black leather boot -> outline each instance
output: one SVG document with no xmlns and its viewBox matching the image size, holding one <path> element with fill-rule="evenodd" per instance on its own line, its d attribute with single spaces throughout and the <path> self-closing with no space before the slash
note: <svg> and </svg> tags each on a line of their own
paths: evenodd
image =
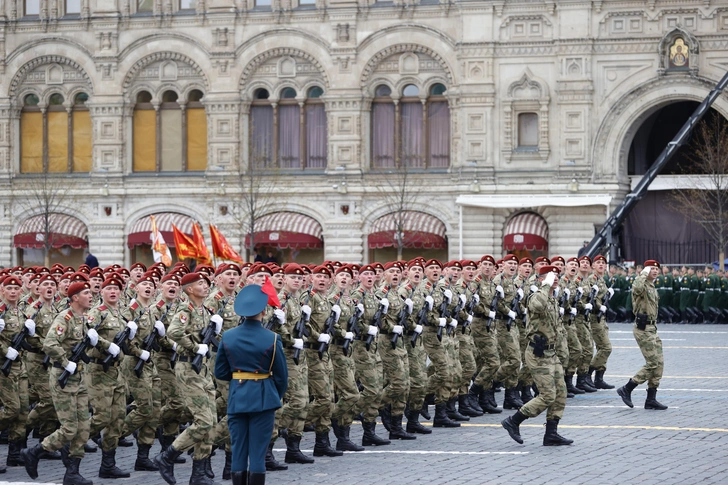
<svg viewBox="0 0 728 485">
<path fill-rule="evenodd" d="M 137 456 L 134 467 L 135 471 L 159 471 L 159 468 L 149 458 L 149 453 L 152 445 L 145 445 L 138 443 L 138 447 Z"/>
<path fill-rule="evenodd" d="M 160 434 L 159 440 L 161 447 L 162 454 L 168 447 L 172 445 L 177 436 L 171 435 L 166 435 Z M 182 464 L 186 463 L 186 459 L 181 455 L 175 459 L 174 464 Z"/>
<path fill-rule="evenodd" d="M 249 473 L 248 481 L 248 485 L 265 485 L 265 473 L 251 473 L 253 472 Z"/>
<path fill-rule="evenodd" d="M 506 388 L 504 394 L 505 394 L 503 406 L 503 409 L 514 409 L 516 410 L 523 406 L 523 402 L 519 398 L 517 388 Z"/>
<path fill-rule="evenodd" d="M 341 432 L 341 437 L 338 438 L 336 446 L 336 450 L 343 451 L 354 451 L 352 452 L 364 451 L 364 447 L 358 445 L 350 440 L 350 433 L 351 427 L 349 426 L 339 428 Z"/>
<path fill-rule="evenodd" d="M 463 415 L 469 417 L 478 417 L 483 415 L 483 412 L 479 412 L 471 406 L 470 394 L 463 394 L 458 396 L 458 411 Z"/>
<path fill-rule="evenodd" d="M 590 367 L 588 372 L 586 376 L 586 381 L 588 385 L 596 389 L 598 389 L 597 388 L 594 382 L 593 383 L 592 374 L 594 373 L 595 369 L 596 368 Z"/>
<path fill-rule="evenodd" d="M 420 416 L 424 419 L 428 421 L 432 419 L 430 414 L 429 411 L 429 406 L 426 400 L 424 401 L 422 407 L 419 412 Z"/>
<path fill-rule="evenodd" d="M 376 426 L 376 422 L 369 422 L 363 421 L 362 426 L 364 433 L 362 439 L 362 446 L 378 446 L 389 445 L 392 441 L 379 437 L 375 432 Z"/>
<path fill-rule="evenodd" d="M 626 385 L 617 389 L 617 394 L 621 397 L 623 401 L 628 407 L 632 408 L 634 407 L 631 398 L 631 392 L 638 386 L 631 378 Z"/>
<path fill-rule="evenodd" d="M 482 393 L 475 393 L 471 385 L 467 395 L 469 403 L 471 408 L 477 412 L 482 416 L 485 412 L 483 408 L 480 405 L 479 400 Z"/>
<path fill-rule="evenodd" d="M 530 401 L 534 397 L 531 392 L 531 386 L 523 383 L 521 383 L 520 386 L 520 394 L 521 400 L 524 404 Z"/>
<path fill-rule="evenodd" d="M 644 409 L 662 410 L 667 410 L 668 406 L 662 404 L 656 400 L 657 388 L 647 388 L 647 398 L 645 402 Z"/>
<path fill-rule="evenodd" d="M 303 454 L 300 449 L 301 436 L 294 436 L 289 433 L 285 441 L 287 448 L 284 460 L 287 463 L 309 464 L 314 463 L 314 459 Z"/>
<path fill-rule="evenodd" d="M 566 374 L 565 377 L 565 381 L 567 389 L 567 392 L 569 392 L 576 395 L 584 394 L 587 392 L 574 386 L 573 379 L 573 374 Z"/>
<path fill-rule="evenodd" d="M 484 390 L 480 393 L 479 400 L 479 404 L 485 413 L 492 414 L 497 414 L 503 412 L 499 407 L 498 409 L 495 399 L 494 392 L 492 389 Z"/>
<path fill-rule="evenodd" d="M 79 470 L 81 459 L 79 458 L 70 458 L 69 466 L 66 468 L 66 472 L 63 479 L 63 485 L 93 485 L 92 481 L 84 478 L 80 473 Z"/>
<path fill-rule="evenodd" d="M 133 445 L 133 441 L 132 441 L 126 437 L 123 437 L 118 439 L 118 447 L 132 447 Z"/>
<path fill-rule="evenodd" d="M 174 476 L 174 467 L 175 459 L 180 456 L 182 452 L 177 450 L 176 450 L 171 444 L 164 452 L 156 456 L 152 461 L 158 466 L 161 477 L 170 485 L 176 485 L 176 480 Z"/>
<path fill-rule="evenodd" d="M 232 460 L 232 456 L 231 452 L 226 450 L 225 453 L 225 459 L 224 466 L 222 474 L 222 480 L 230 480 L 232 476 L 231 470 Z M 266 456 L 266 470 L 267 468 L 267 454 Z"/>
<path fill-rule="evenodd" d="M 87 453 L 94 453 L 98 451 L 98 447 L 95 443 L 94 441 L 90 440 L 84 444 L 84 452 Z"/>
<path fill-rule="evenodd" d="M 597 370 L 595 373 L 594 384 L 597 389 L 614 389 L 616 386 L 609 384 L 603 379 L 605 371 L 601 371 Z"/>
<path fill-rule="evenodd" d="M 334 418 L 331 418 L 331 427 L 334 434 L 337 439 L 339 439 L 340 438 L 342 433 L 341 428 L 338 423 L 338 420 Z"/>
<path fill-rule="evenodd" d="M 192 468 L 192 472 L 190 478 L 189 485 L 216 485 L 212 478 L 207 475 L 206 470 L 207 465 L 206 463 L 208 459 L 206 458 L 199 460 L 193 460 Z"/>
<path fill-rule="evenodd" d="M 451 420 L 448 416 L 446 407 L 446 403 L 435 404 L 435 416 L 433 422 L 433 427 L 445 427 L 449 428 L 460 427 L 460 423 Z"/>
<path fill-rule="evenodd" d="M 391 431 L 391 405 L 387 405 L 379 409 L 379 413 L 384 427 L 387 431 Z"/>
<path fill-rule="evenodd" d="M 247 471 L 244 471 L 240 472 L 232 472 L 232 485 L 248 485 L 248 473 Z"/>
<path fill-rule="evenodd" d="M 276 460 L 273 451 L 274 441 L 269 442 L 269 443 L 265 457 L 265 466 L 267 471 L 283 471 L 288 469 L 288 466 L 281 463 Z M 228 455 L 230 455 L 230 464 L 231 462 L 231 452 L 226 452 L 226 466 L 228 462 Z M 230 478 L 225 478 L 225 474 L 223 474 L 223 479 L 228 479 Z"/>
<path fill-rule="evenodd" d="M 554 419 L 546 421 L 546 429 L 543 440 L 543 446 L 556 446 L 571 445 L 573 442 L 573 440 L 567 439 L 561 436 L 557 433 L 558 419 Z"/>
<path fill-rule="evenodd" d="M 468 421 L 471 419 L 458 411 L 455 407 L 456 398 L 451 398 L 446 405 L 446 411 L 448 418 L 454 421 Z"/>
<path fill-rule="evenodd" d="M 10 440 L 8 444 L 8 448 L 6 465 L 9 467 L 25 466 L 21 455 L 21 451 L 23 448 L 23 442 L 19 440 Z"/>
<path fill-rule="evenodd" d="M 40 454 L 44 451 L 40 443 L 37 443 L 34 447 L 21 450 L 21 453 L 26 471 L 29 476 L 33 479 L 36 479 L 38 476 L 37 468 Z"/>
<path fill-rule="evenodd" d="M 324 456 L 335 457 L 344 455 L 342 451 L 338 451 L 332 448 L 329 439 L 329 435 L 328 431 L 324 432 L 316 432 L 315 443 L 313 452 L 314 456 Z"/>
<path fill-rule="evenodd" d="M 412 440 L 416 439 L 416 436 L 405 431 L 402 427 L 402 423 L 403 415 L 393 415 L 391 419 L 391 427 L 389 435 L 390 440 L 398 439 L 403 440 Z"/>
<path fill-rule="evenodd" d="M 587 374 L 582 374 L 577 376 L 576 387 L 577 388 L 589 393 L 597 392 L 597 389 L 591 386 L 586 380 Z"/>
<path fill-rule="evenodd" d="M 205 474 L 208 478 L 212 479 L 216 477 L 212 468 L 211 459 L 212 455 L 211 455 L 209 456 L 203 460 L 205 463 Z"/>
<path fill-rule="evenodd" d="M 101 478 L 109 478 L 113 479 L 118 478 L 126 478 L 130 477 L 130 473 L 122 470 L 117 467 L 115 461 L 116 449 L 109 451 L 102 451 L 102 458 L 98 476 Z"/>
<path fill-rule="evenodd" d="M 520 430 L 519 426 L 527 417 L 520 412 L 520 410 L 513 415 L 505 419 L 501 423 L 503 428 L 507 430 L 511 438 L 520 444 L 523 444 L 523 440 L 520 435 Z"/>
<path fill-rule="evenodd" d="M 406 431 L 409 433 L 427 434 L 431 434 L 432 430 L 424 426 L 417 421 L 420 415 L 420 412 L 416 410 L 414 411 L 410 410 L 407 414 L 407 420 Z"/>
</svg>

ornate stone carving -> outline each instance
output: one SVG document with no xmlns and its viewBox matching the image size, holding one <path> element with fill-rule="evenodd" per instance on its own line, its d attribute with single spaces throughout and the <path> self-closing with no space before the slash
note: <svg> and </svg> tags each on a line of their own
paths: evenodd
<svg viewBox="0 0 728 485">
<path fill-rule="evenodd" d="M 9 93 L 11 97 L 15 96 L 20 86 L 55 84 L 79 84 L 83 85 L 91 92 L 93 88 L 90 78 L 83 68 L 79 64 L 72 60 L 61 56 L 40 56 L 27 63 L 19 69 L 13 78 L 10 84 Z"/>
<path fill-rule="evenodd" d="M 196 80 L 202 80 L 206 89 L 209 89 L 209 82 L 204 72 L 197 63 L 187 56 L 179 53 L 169 52 L 158 52 L 145 57 L 134 64 L 125 77 L 123 84 L 124 89 L 128 89 L 134 80 L 160 80 L 166 67 L 167 74 L 171 74 L 169 61 L 172 61 L 176 67 L 177 74 L 175 79 Z"/>
<path fill-rule="evenodd" d="M 306 64 L 311 66 L 309 74 L 314 74 L 318 77 L 322 78 L 324 83 L 327 88 L 329 87 L 329 81 L 323 66 L 315 57 L 308 53 L 299 49 L 291 48 L 276 48 L 267 51 L 257 56 L 250 61 L 243 71 L 239 85 L 240 89 L 243 90 L 251 78 L 258 73 L 258 68 L 264 65 L 268 65 L 268 61 L 282 57 L 289 57 L 293 59 L 302 59 Z M 275 64 L 276 71 L 271 73 L 265 72 L 259 73 L 263 75 L 277 75 L 279 65 Z M 306 72 L 300 64 L 295 74 L 300 74 Z"/>
<path fill-rule="evenodd" d="M 381 50 L 370 59 L 363 70 L 360 80 L 362 86 L 365 86 L 371 75 L 375 72 L 379 72 L 379 67 L 381 63 L 389 58 L 402 53 L 415 53 L 427 56 L 439 64 L 440 72 L 444 72 L 450 84 L 454 82 L 454 77 L 451 69 L 442 57 L 436 52 L 428 47 L 422 46 L 418 44 L 398 44 Z"/>
</svg>

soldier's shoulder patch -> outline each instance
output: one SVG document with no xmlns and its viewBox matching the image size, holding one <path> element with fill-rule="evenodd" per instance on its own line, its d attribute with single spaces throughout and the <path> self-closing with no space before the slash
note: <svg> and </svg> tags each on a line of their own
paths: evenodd
<svg viewBox="0 0 728 485">
<path fill-rule="evenodd" d="M 99 311 L 106 311 L 107 309 L 106 305 L 101 305 L 96 309 Z"/>
<path fill-rule="evenodd" d="M 165 306 L 165 302 L 164 299 L 160 299 L 157 303 L 156 306 L 159 310 L 160 309 Z"/>
<path fill-rule="evenodd" d="M 193 303 L 189 302 L 191 303 L 188 303 L 187 310 L 191 311 L 195 311 L 195 307 L 194 307 Z"/>
<path fill-rule="evenodd" d="M 42 305 L 43 304 L 41 300 L 37 300 L 33 305 L 34 310 L 35 309 L 39 309 Z"/>
<path fill-rule="evenodd" d="M 95 317 L 93 316 L 88 316 L 87 318 L 87 322 L 90 324 L 94 321 Z"/>
<path fill-rule="evenodd" d="M 188 317 L 186 313 L 182 312 L 179 315 L 179 319 L 183 324 L 187 322 L 188 321 Z"/>
<path fill-rule="evenodd" d="M 65 318 L 64 316 L 65 321 L 70 321 L 72 318 L 71 314 L 69 313 L 71 312 L 67 313 L 66 312 Z"/>
<path fill-rule="evenodd" d="M 214 296 L 215 299 L 218 300 L 222 299 L 224 295 L 222 291 L 218 291 Z"/>
<path fill-rule="evenodd" d="M 1 306 L 0 304 L 0 311 L 6 311 L 7 307 L 6 304 L 2 304 Z"/>
<path fill-rule="evenodd" d="M 63 335 L 65 328 L 61 325 L 57 325 L 56 328 L 56 334 L 59 336 Z"/>
</svg>

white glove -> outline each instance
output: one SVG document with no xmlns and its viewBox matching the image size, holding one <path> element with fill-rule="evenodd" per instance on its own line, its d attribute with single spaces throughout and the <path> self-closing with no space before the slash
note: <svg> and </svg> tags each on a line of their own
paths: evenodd
<svg viewBox="0 0 728 485">
<path fill-rule="evenodd" d="M 651 267 L 646 267 L 641 271 L 641 275 L 647 276 L 649 273 L 651 269 Z"/>
<path fill-rule="evenodd" d="M 564 291 L 564 292 L 568 301 L 569 297 L 570 299 L 570 292 L 569 288 L 565 288 Z"/>
<path fill-rule="evenodd" d="M 425 301 L 428 306 L 428 311 L 430 311 L 433 309 L 434 301 L 433 297 L 428 295 L 425 299 Z"/>
<path fill-rule="evenodd" d="M 70 360 L 66 366 L 65 365 L 65 370 L 69 372 L 69 374 L 74 374 L 77 368 L 77 364 L 75 362 L 71 361 Z"/>
<path fill-rule="evenodd" d="M 495 319 L 496 315 L 496 312 L 494 311 L 489 311 L 488 316 L 489 319 Z"/>
<path fill-rule="evenodd" d="M 538 290 L 537 286 L 535 285 L 531 285 L 530 288 L 531 293 L 536 293 Z"/>
<path fill-rule="evenodd" d="M 173 344 L 172 348 L 173 352 L 176 352 L 177 348 L 177 343 L 175 342 L 173 342 Z"/>
<path fill-rule="evenodd" d="M 605 313 L 607 310 L 606 306 L 602 305 L 600 307 L 600 311 L 601 313 Z"/>
<path fill-rule="evenodd" d="M 215 334 L 220 334 L 222 330 L 223 319 L 220 315 L 214 314 L 209 320 L 215 324 Z"/>
<path fill-rule="evenodd" d="M 200 345 L 199 343 L 196 353 L 200 355 L 206 355 L 209 349 L 208 345 L 206 344 L 201 343 Z"/>
<path fill-rule="evenodd" d="M 377 335 L 379 330 L 377 326 L 373 326 L 371 325 L 369 326 L 368 327 L 367 334 L 372 336 L 376 336 Z"/>
<path fill-rule="evenodd" d="M 91 328 L 92 329 L 88 329 L 87 334 L 91 346 L 94 347 L 98 344 L 98 339 L 99 337 L 97 332 L 95 329 Z"/>
<path fill-rule="evenodd" d="M 480 298 L 478 294 L 477 293 L 473 295 L 473 298 L 475 301 L 476 306 L 480 301 Z"/>
<path fill-rule="evenodd" d="M 508 314 L 509 318 L 514 320 L 517 316 L 516 312 L 512 310 L 509 310 Z"/>
<path fill-rule="evenodd" d="M 496 288 L 496 292 L 499 294 L 500 298 L 504 298 L 504 290 L 502 286 L 500 285 L 499 284 Z"/>
<path fill-rule="evenodd" d="M 407 298 L 404 302 L 408 309 L 408 314 L 411 314 L 413 310 L 413 301 L 409 298 Z"/>
<path fill-rule="evenodd" d="M 552 286 L 554 282 L 556 279 L 556 274 L 553 272 L 549 272 L 544 279 L 544 285 Z"/>
<path fill-rule="evenodd" d="M 335 315 L 335 322 L 338 322 L 341 313 L 341 309 L 339 305 L 336 304 L 332 306 L 331 310 Z"/>
<path fill-rule="evenodd" d="M 584 305 L 585 309 L 586 310 L 587 310 L 591 311 L 593 308 L 592 304 L 588 303 Z"/>
<path fill-rule="evenodd" d="M 451 303 L 452 297 L 452 291 L 449 289 L 445 289 L 443 293 L 444 296 L 447 300 L 448 304 Z"/>
<path fill-rule="evenodd" d="M 160 337 L 164 337 L 166 333 L 165 328 L 163 322 L 159 321 L 155 321 L 154 327 L 157 331 L 157 333 Z"/>
<path fill-rule="evenodd" d="M 311 307 L 308 305 L 303 305 L 301 308 L 303 314 L 305 314 L 307 318 L 310 317 L 311 313 Z"/>
<path fill-rule="evenodd" d="M 560 288 L 558 287 L 554 289 L 554 298 L 558 298 L 558 296 L 560 292 Z"/>
<path fill-rule="evenodd" d="M 562 316 L 564 315 L 564 309 L 563 307 L 559 307 L 559 315 Z"/>
<path fill-rule="evenodd" d="M 401 335 L 403 331 L 403 326 L 399 325 L 394 325 L 392 331 L 394 333 L 398 335 Z"/>
<path fill-rule="evenodd" d="M 461 305 L 465 306 L 464 305 L 466 304 L 467 300 L 466 296 L 464 294 L 460 294 L 459 297 L 459 301 L 460 299 Z"/>
<path fill-rule="evenodd" d="M 2 332 L 3 331 L 5 327 L 5 323 L 4 319 L 0 318 L 0 332 Z"/>
<path fill-rule="evenodd" d="M 279 323 L 279 325 L 281 325 L 285 324 L 286 320 L 285 312 L 283 310 L 279 309 L 275 309 L 273 313 Z"/>
<path fill-rule="evenodd" d="M 353 332 L 346 332 L 345 337 L 343 337 L 347 340 L 351 340 L 350 341 L 354 339 L 354 335 Z"/>
<path fill-rule="evenodd" d="M 139 358 L 144 361 L 148 361 L 150 354 L 148 351 L 144 350 L 142 350 L 142 352 Z"/>
<path fill-rule="evenodd" d="M 18 351 L 11 347 L 8 347 L 5 357 L 13 361 L 17 358 L 19 354 Z"/>
<path fill-rule="evenodd" d="M 112 342 L 111 342 L 108 349 L 108 353 L 114 357 L 117 357 L 120 352 L 120 347 Z"/>
<path fill-rule="evenodd" d="M 35 330 L 36 326 L 34 321 L 28 318 L 25 322 L 24 326 L 28 329 L 28 335 L 32 337 L 33 336 L 35 335 Z"/>
<path fill-rule="evenodd" d="M 439 318 L 439 327 L 445 327 L 447 324 L 447 319 L 443 318 Z"/>
<path fill-rule="evenodd" d="M 592 290 L 596 291 L 597 293 L 599 290 L 598 284 L 597 286 L 596 284 L 592 286 Z"/>
<path fill-rule="evenodd" d="M 126 327 L 130 329 L 129 338 L 129 340 L 133 340 L 136 334 L 137 328 L 138 330 L 138 325 L 134 322 L 133 321 L 129 321 L 126 326 Z"/>
<path fill-rule="evenodd" d="M 321 333 L 318 338 L 318 342 L 324 343 L 327 344 L 330 342 L 331 336 L 327 333 Z"/>
<path fill-rule="evenodd" d="M 418 334 L 418 335 L 422 333 L 423 330 L 423 326 L 418 324 L 414 329 L 414 333 Z"/>
<path fill-rule="evenodd" d="M 456 319 L 452 319 L 449 321 L 449 325 L 454 328 L 457 327 L 458 323 Z"/>
<path fill-rule="evenodd" d="M 521 300 L 524 296 L 524 293 L 522 289 L 520 288 L 518 288 L 516 292 L 520 299 L 521 297 Z"/>
<path fill-rule="evenodd" d="M 303 339 L 296 338 L 294 341 L 293 348 L 301 350 L 303 349 Z"/>
<path fill-rule="evenodd" d="M 467 321 L 469 324 L 472 323 L 473 317 L 472 315 L 468 315 L 467 320 Z"/>
<path fill-rule="evenodd" d="M 358 309 L 359 313 L 363 314 L 364 312 L 364 305 L 362 303 L 358 303 L 356 307 Z"/>
<path fill-rule="evenodd" d="M 612 288 L 608 288 L 607 292 L 609 293 L 611 299 L 612 296 L 613 298 L 614 290 L 613 288 Z"/>
<path fill-rule="evenodd" d="M 576 308 L 572 308 L 570 309 L 570 313 L 572 316 L 576 316 L 577 312 L 577 309 Z"/>
<path fill-rule="evenodd" d="M 385 297 L 380 300 L 380 305 L 382 305 L 383 309 L 383 313 L 385 313 L 388 311 L 389 305 L 389 300 Z"/>
<path fill-rule="evenodd" d="M 577 292 L 580 299 L 582 297 L 584 292 L 583 293 L 583 289 L 582 287 L 578 287 L 577 290 Z"/>
</svg>

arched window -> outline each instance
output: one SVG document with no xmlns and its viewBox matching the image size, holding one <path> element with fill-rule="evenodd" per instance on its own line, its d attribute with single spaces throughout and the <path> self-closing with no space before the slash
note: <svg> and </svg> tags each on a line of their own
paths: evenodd
<svg viewBox="0 0 728 485">
<path fill-rule="evenodd" d="M 177 92 L 169 90 L 162 93 L 161 102 L 156 109 L 150 93 L 146 91 L 139 92 L 136 99 L 133 118 L 134 154 L 133 170 L 139 172 L 149 171 L 168 172 L 201 171 L 206 169 L 207 161 L 207 124 L 205 111 L 201 102 L 203 95 L 200 90 L 191 90 L 186 101 L 181 103 Z"/>
<path fill-rule="evenodd" d="M 440 83 L 432 85 L 424 103 L 418 87 L 413 84 L 406 85 L 402 90 L 399 102 L 395 104 L 389 87 L 385 85 L 376 86 L 372 107 L 372 168 L 404 167 L 421 169 L 434 168 L 448 168 L 450 158 L 450 115 L 448 103 L 445 97 L 446 87 Z"/>
<path fill-rule="evenodd" d="M 301 103 L 296 90 L 288 86 L 281 91 L 278 103 L 274 104 L 270 101 L 270 93 L 261 87 L 254 92 L 250 115 L 250 159 L 255 167 L 266 169 L 325 169 L 327 162 L 327 125 L 325 107 L 322 99 L 323 89 L 316 86 L 308 90 L 305 101 Z"/>
<path fill-rule="evenodd" d="M 21 137 L 20 172 L 25 173 L 55 173 L 90 172 L 92 164 L 92 147 L 90 114 L 86 105 L 89 96 L 82 92 L 75 95 L 69 109 L 65 104 L 66 100 L 61 93 L 53 93 L 48 99 L 47 106 L 41 108 L 39 97 L 34 94 L 29 94 L 24 97 L 20 123 Z"/>
</svg>

